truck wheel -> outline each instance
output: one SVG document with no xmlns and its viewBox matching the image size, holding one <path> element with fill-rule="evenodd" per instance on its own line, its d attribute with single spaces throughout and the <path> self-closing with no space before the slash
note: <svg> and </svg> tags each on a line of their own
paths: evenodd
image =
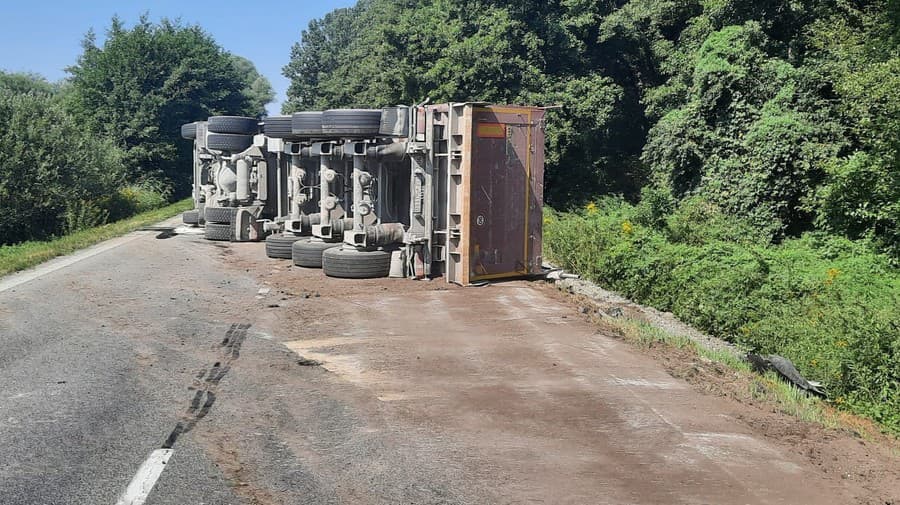
<svg viewBox="0 0 900 505">
<path fill-rule="evenodd" d="M 327 136 L 350 137 L 361 137 L 378 136 L 381 122 L 381 109 L 333 109 L 322 112 L 322 133 Z"/>
<path fill-rule="evenodd" d="M 233 239 L 233 224 L 211 223 L 207 223 L 204 232 L 205 238 L 209 240 L 220 241 L 229 241 Z"/>
<path fill-rule="evenodd" d="M 188 123 L 181 126 L 181 134 L 182 138 L 187 139 L 196 139 L 197 122 L 193 122 L 192 123 Z"/>
<path fill-rule="evenodd" d="M 292 245 L 303 237 L 290 234 L 280 234 L 278 235 L 271 235 L 266 238 L 266 253 L 269 258 L 292 259 Z"/>
<path fill-rule="evenodd" d="M 205 207 L 204 214 L 205 220 L 209 223 L 221 223 L 232 224 L 236 215 L 238 209 L 234 207 Z"/>
<path fill-rule="evenodd" d="M 323 113 L 319 111 L 305 111 L 292 114 L 291 130 L 294 135 L 302 137 L 318 137 L 322 135 L 323 131 Z"/>
<path fill-rule="evenodd" d="M 190 225 L 199 225 L 199 210 L 187 210 L 182 215 L 183 223 Z"/>
<path fill-rule="evenodd" d="M 263 131 L 266 136 L 273 138 L 288 139 L 293 137 L 291 130 L 292 119 L 291 116 L 273 116 L 263 119 Z"/>
<path fill-rule="evenodd" d="M 207 148 L 214 150 L 240 152 L 250 147 L 253 143 L 253 137 L 249 135 L 217 133 L 209 133 L 207 136 Z"/>
<path fill-rule="evenodd" d="M 319 239 L 315 240 L 308 238 L 294 242 L 292 246 L 292 257 L 294 265 L 309 268 L 322 268 L 323 262 L 323 252 L 341 245 L 339 242 L 324 242 Z"/>
<path fill-rule="evenodd" d="M 379 250 L 369 251 L 362 251 L 350 246 L 326 250 L 323 255 L 323 270 L 326 275 L 332 277 L 361 279 L 386 277 L 390 274 L 391 252 Z"/>
<path fill-rule="evenodd" d="M 208 119 L 208 131 L 212 133 L 250 135 L 256 135 L 259 131 L 259 120 L 255 118 L 238 116 L 213 116 Z"/>
<path fill-rule="evenodd" d="M 379 132 L 382 135 L 400 137 L 407 137 L 409 133 L 409 107 L 391 107 L 382 109 Z"/>
</svg>

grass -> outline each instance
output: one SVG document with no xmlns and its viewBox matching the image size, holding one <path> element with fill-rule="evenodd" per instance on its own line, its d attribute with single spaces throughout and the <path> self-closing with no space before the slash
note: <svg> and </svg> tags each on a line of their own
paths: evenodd
<svg viewBox="0 0 900 505">
<path fill-rule="evenodd" d="M 32 241 L 6 246 L 0 246 L 0 276 L 29 268 L 59 256 L 66 255 L 108 239 L 120 236 L 145 226 L 157 223 L 192 208 L 192 200 L 188 198 L 165 207 L 141 213 L 129 218 L 100 226 L 83 230 L 48 241 Z"/>
<path fill-rule="evenodd" d="M 728 351 L 710 350 L 686 336 L 674 334 L 646 322 L 633 319 L 605 320 L 619 330 L 625 340 L 642 347 L 646 347 L 659 344 L 689 351 L 710 362 L 720 364 L 744 376 L 748 382 L 747 391 L 735 391 L 738 395 L 748 399 L 767 402 L 776 406 L 781 412 L 804 421 L 815 423 L 830 428 L 838 428 L 842 426 L 839 415 L 816 398 L 810 396 L 782 380 L 773 372 L 769 372 L 762 376 L 754 376 L 746 362 Z"/>
</svg>

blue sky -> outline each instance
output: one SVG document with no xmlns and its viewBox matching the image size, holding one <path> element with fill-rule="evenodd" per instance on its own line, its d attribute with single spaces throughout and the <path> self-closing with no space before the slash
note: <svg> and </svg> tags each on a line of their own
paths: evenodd
<svg viewBox="0 0 900 505">
<path fill-rule="evenodd" d="M 24 71 L 38 73 L 53 81 L 67 77 L 64 68 L 74 63 L 81 52 L 81 41 L 88 30 L 93 28 L 101 42 L 114 14 L 118 14 L 129 26 L 145 11 L 155 21 L 163 17 L 180 18 L 187 24 L 199 24 L 226 50 L 250 59 L 271 82 L 277 93 L 276 103 L 268 105 L 270 113 L 279 111 L 289 83 L 280 71 L 289 59 L 291 46 L 299 40 L 301 31 L 306 28 L 311 19 L 318 18 L 334 9 L 355 4 L 355 0 L 331 0 L 280 2 L 223 0 L 215 1 L 185 0 L 140 1 L 118 0 L 89 0 L 81 2 L 54 0 L 0 0 L 3 28 L 0 33 L 0 69 L 12 72 Z"/>
</svg>

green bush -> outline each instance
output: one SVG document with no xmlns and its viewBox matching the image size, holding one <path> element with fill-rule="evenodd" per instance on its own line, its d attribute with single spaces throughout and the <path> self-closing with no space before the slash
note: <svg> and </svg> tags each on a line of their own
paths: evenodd
<svg viewBox="0 0 900 505">
<path fill-rule="evenodd" d="M 108 223 L 109 213 L 94 202 L 83 200 L 76 200 L 68 204 L 65 212 L 64 233 L 69 234 Z"/>
<path fill-rule="evenodd" d="M 888 160 L 862 153 L 856 153 L 847 159 L 836 160 L 828 166 L 828 183 L 821 188 L 818 195 L 820 212 L 817 223 L 821 229 L 857 238 L 871 238 L 893 256 L 895 262 L 900 263 L 900 172 L 897 168 L 896 161 Z"/>
<path fill-rule="evenodd" d="M 752 244 L 767 243 L 774 230 L 774 222 L 768 226 L 754 226 L 745 221 L 725 212 L 717 205 L 701 197 L 695 196 L 684 200 L 663 220 L 662 225 L 655 228 L 662 228 L 669 241 L 694 245 L 700 245 L 713 241 L 727 241 L 739 244 Z"/>
<path fill-rule="evenodd" d="M 26 75 L 0 73 L 0 118 L 0 245 L 30 240 L 40 240 L 101 225 L 166 205 L 171 192 L 168 187 L 153 179 L 144 176 L 138 183 L 127 184 L 123 151 L 107 139 L 89 132 L 64 109 L 58 96 L 43 82 Z M 17 86 L 8 85 L 8 80 Z"/>
<path fill-rule="evenodd" d="M 39 91 L 21 92 L 0 88 L 0 244 L 8 244 L 26 240 L 41 239 L 104 222 L 103 209 L 97 202 L 121 185 L 125 174 L 122 151 L 109 141 L 89 133 L 65 112 L 52 95 Z"/>
<path fill-rule="evenodd" d="M 545 221 L 545 256 L 561 266 L 638 301 L 675 314 L 679 318 L 711 334 L 768 353 L 779 353 L 791 359 L 808 379 L 823 381 L 834 404 L 870 417 L 894 432 L 900 432 L 900 272 L 892 268 L 887 256 L 873 252 L 869 244 L 821 234 L 810 234 L 775 245 L 753 245 L 755 240 L 740 241 L 741 224 L 711 209 L 702 202 L 690 202 L 674 212 L 662 230 L 639 224 L 640 210 L 617 199 L 602 199 L 577 212 L 560 213 L 547 209 Z M 691 216 L 699 216 L 695 224 L 690 224 Z"/>
<path fill-rule="evenodd" d="M 102 205 L 108 214 L 110 221 L 117 221 L 133 215 L 162 207 L 168 204 L 168 199 L 171 191 L 158 182 L 151 180 L 146 180 L 139 183 L 127 185 L 103 200 Z"/>
<path fill-rule="evenodd" d="M 668 188 L 655 186 L 647 186 L 642 189 L 640 196 L 640 203 L 636 206 L 635 213 L 635 220 L 640 224 L 656 228 L 660 228 L 665 226 L 667 217 L 675 210 L 677 201 Z"/>
</svg>

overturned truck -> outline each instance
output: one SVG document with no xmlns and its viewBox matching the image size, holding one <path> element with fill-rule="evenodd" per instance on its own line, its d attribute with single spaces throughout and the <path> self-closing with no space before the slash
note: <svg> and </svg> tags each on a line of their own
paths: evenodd
<svg viewBox="0 0 900 505">
<path fill-rule="evenodd" d="M 490 105 L 475 103 L 455 103 L 370 109 L 342 109 L 303 112 L 263 119 L 260 132 L 251 133 L 249 117 L 238 134 L 237 118 L 217 119 L 195 124 L 195 200 L 199 223 L 205 222 L 207 238 L 234 240 L 266 240 L 266 253 L 273 258 L 291 258 L 298 267 L 323 268 L 325 275 L 350 278 L 393 277 L 420 278 L 444 276 L 447 281 L 465 285 L 486 280 L 541 274 L 544 110 L 536 107 Z M 244 135 L 250 138 L 224 146 L 222 135 Z M 210 224 L 230 223 L 229 233 L 209 232 Z"/>
</svg>

